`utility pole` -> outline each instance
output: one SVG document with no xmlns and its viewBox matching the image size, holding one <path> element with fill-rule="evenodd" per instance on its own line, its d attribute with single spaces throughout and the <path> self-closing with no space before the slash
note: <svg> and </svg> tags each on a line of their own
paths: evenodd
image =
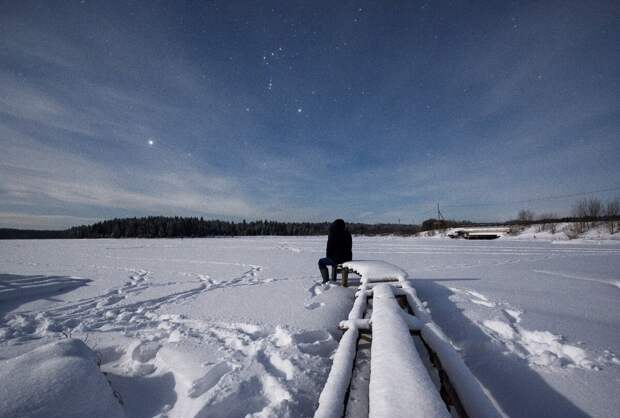
<svg viewBox="0 0 620 418">
<path fill-rule="evenodd" d="M 444 220 L 443 216 L 440 210 L 439 203 L 437 203 L 437 219 L 440 220 Z"/>
</svg>

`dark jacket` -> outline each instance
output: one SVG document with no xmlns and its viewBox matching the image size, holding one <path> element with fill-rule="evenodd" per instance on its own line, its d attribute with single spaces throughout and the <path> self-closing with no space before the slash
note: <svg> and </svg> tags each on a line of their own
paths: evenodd
<svg viewBox="0 0 620 418">
<path fill-rule="evenodd" d="M 327 242 L 326 257 L 339 264 L 348 261 L 352 261 L 352 238 L 350 233 L 346 230 L 345 223 L 342 219 L 338 219 L 332 223 L 329 229 L 328 241 Z"/>
</svg>

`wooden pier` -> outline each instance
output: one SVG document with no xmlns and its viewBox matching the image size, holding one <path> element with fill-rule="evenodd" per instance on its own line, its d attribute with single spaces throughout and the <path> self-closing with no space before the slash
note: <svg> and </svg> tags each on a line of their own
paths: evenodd
<svg viewBox="0 0 620 418">
<path fill-rule="evenodd" d="M 334 357 L 329 376 L 319 399 L 319 404 L 315 418 L 338 418 L 349 415 L 347 409 L 351 407 L 351 383 L 354 371 L 358 369 L 358 351 L 362 346 L 367 352 L 370 345 L 370 370 L 367 393 L 367 404 L 356 410 L 368 410 L 368 417 L 500 417 L 501 413 L 485 392 L 481 385 L 465 364 L 449 339 L 432 320 L 430 314 L 418 297 L 414 288 L 405 271 L 396 266 L 380 261 L 352 261 L 341 265 L 343 286 L 349 285 L 349 273 L 359 275 L 359 286 L 353 306 L 346 320 L 342 321 L 339 326 L 344 332 Z"/>
</svg>

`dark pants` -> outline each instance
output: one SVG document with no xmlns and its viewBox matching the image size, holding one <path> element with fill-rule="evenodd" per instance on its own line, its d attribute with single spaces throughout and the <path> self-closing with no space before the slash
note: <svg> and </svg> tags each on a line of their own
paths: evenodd
<svg viewBox="0 0 620 418">
<path fill-rule="evenodd" d="M 326 258 L 321 258 L 318 262 L 319 269 L 323 278 L 323 282 L 327 282 L 329 277 L 328 270 L 327 266 L 332 266 L 332 273 L 331 280 L 336 280 L 337 271 L 337 267 L 338 263 L 329 258 L 325 257 Z"/>
</svg>

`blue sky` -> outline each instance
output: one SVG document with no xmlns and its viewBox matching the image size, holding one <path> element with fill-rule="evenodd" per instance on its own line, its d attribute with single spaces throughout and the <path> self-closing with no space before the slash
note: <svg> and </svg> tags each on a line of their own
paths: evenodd
<svg viewBox="0 0 620 418">
<path fill-rule="evenodd" d="M 226 219 L 329 220 L 337 217 L 364 222 L 419 222 L 431 216 L 438 201 L 446 217 L 491 220 L 511 219 L 521 208 L 567 214 L 576 197 L 550 198 L 588 191 L 607 190 L 589 195 L 605 199 L 620 194 L 620 7 L 616 1 L 546 2 L 287 1 L 117 2 L 72 1 L 60 2 L 0 1 L 0 227 L 59 228 L 114 217 L 153 215 L 187 215 Z"/>
</svg>

